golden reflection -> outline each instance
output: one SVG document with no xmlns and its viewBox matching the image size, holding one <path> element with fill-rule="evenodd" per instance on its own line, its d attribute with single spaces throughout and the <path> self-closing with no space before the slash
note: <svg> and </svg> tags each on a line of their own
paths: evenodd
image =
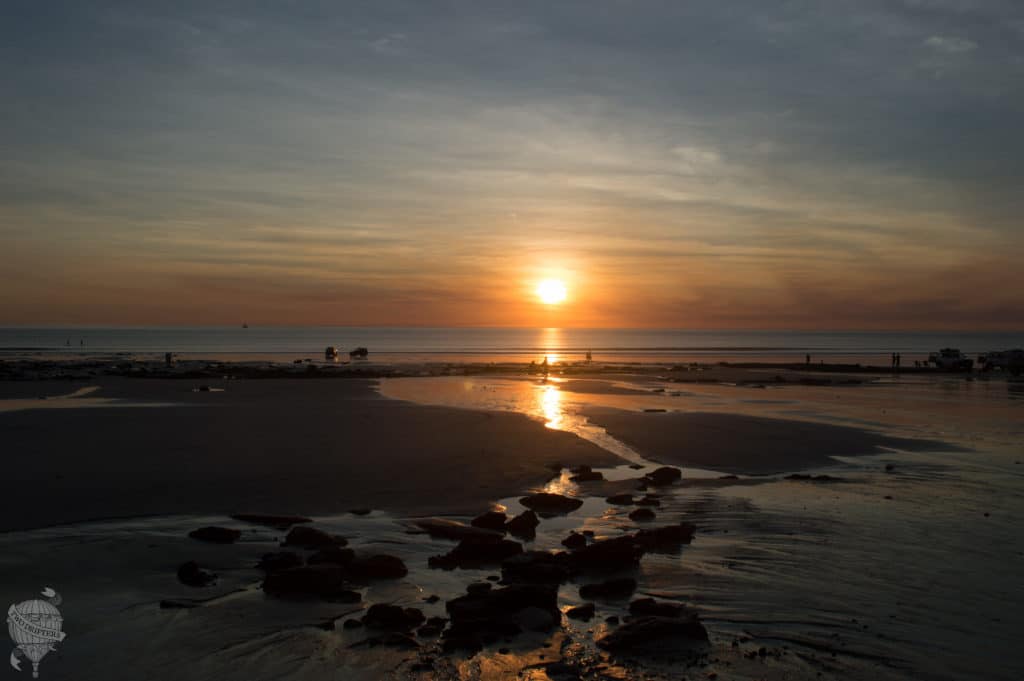
<svg viewBox="0 0 1024 681">
<path fill-rule="evenodd" d="M 557 387 L 551 384 L 547 384 L 541 388 L 540 397 L 540 408 L 546 420 L 545 426 L 554 429 L 558 429 L 562 423 L 563 417 L 563 413 L 561 407 L 561 393 Z"/>
</svg>

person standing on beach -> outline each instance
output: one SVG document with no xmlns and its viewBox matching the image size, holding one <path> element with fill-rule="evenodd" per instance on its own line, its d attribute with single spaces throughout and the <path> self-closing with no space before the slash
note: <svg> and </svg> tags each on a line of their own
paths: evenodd
<svg viewBox="0 0 1024 681">
<path fill-rule="evenodd" d="M 808 365 L 809 365 L 811 361 L 811 357 L 809 353 L 805 355 L 805 364 Z"/>
<path fill-rule="evenodd" d="M 548 358 L 546 355 L 541 365 L 543 372 L 545 380 L 547 379 L 549 372 L 549 365 Z"/>
</svg>

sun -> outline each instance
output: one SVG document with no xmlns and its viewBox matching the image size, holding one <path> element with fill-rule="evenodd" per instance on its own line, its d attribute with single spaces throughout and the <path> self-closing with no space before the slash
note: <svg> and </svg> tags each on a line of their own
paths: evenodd
<svg viewBox="0 0 1024 681">
<path fill-rule="evenodd" d="M 536 294 L 540 301 L 547 305 L 554 305 L 565 301 L 567 294 L 567 290 L 565 285 L 562 281 L 554 279 L 548 279 L 542 281 L 537 285 Z"/>
</svg>

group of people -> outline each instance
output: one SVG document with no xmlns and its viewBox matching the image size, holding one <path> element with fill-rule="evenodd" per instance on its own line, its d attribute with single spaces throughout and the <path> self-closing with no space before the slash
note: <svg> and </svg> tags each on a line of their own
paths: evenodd
<svg viewBox="0 0 1024 681">
<path fill-rule="evenodd" d="M 901 357 L 900 353 L 892 353 L 891 358 L 891 367 L 895 370 L 900 368 L 901 364 Z"/>
</svg>

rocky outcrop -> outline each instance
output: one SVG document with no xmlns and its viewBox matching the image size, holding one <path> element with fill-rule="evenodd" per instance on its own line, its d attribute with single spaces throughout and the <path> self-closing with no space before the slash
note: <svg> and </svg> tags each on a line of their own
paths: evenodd
<svg viewBox="0 0 1024 681">
<path fill-rule="evenodd" d="M 522 505 L 538 513 L 561 514 L 568 513 L 576 510 L 583 504 L 582 500 L 557 494 L 547 493 L 536 493 L 523 497 L 519 500 Z"/>
<path fill-rule="evenodd" d="M 233 543 L 241 537 L 241 531 L 236 529 L 227 528 L 215 526 L 207 526 L 191 531 L 188 536 L 198 540 L 213 543 L 228 544 Z"/>
</svg>

